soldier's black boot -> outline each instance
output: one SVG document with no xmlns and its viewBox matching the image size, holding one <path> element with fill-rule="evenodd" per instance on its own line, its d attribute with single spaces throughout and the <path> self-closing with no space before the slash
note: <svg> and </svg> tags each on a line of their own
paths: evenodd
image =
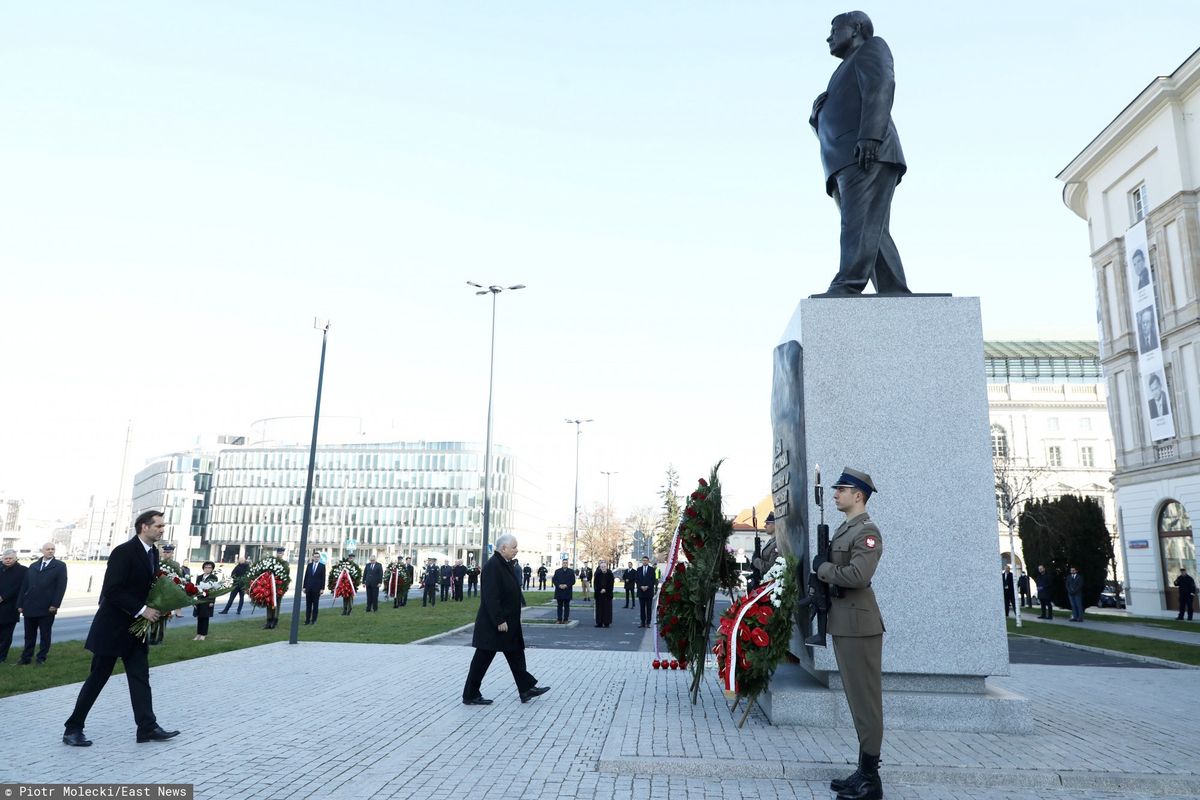
<svg viewBox="0 0 1200 800">
<path fill-rule="evenodd" d="M 862 778 L 862 767 L 864 756 L 860 750 L 858 766 L 855 771 L 845 778 L 841 779 L 833 779 L 830 783 L 830 790 L 836 792 L 842 792 L 852 787 L 856 787 Z"/>
<path fill-rule="evenodd" d="M 859 773 L 860 778 L 856 785 L 847 787 L 839 792 L 837 796 L 838 800 L 882 800 L 883 794 L 881 779 L 878 772 L 879 756 L 862 753 L 860 757 Z"/>
</svg>

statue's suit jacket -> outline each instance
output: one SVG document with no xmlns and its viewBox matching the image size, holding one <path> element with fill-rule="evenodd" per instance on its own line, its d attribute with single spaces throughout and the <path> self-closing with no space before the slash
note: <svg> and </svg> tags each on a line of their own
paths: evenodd
<svg viewBox="0 0 1200 800">
<path fill-rule="evenodd" d="M 844 59 L 832 75 L 826 92 L 817 98 L 810 121 L 817 133 L 826 180 L 827 193 L 832 195 L 834 186 L 833 177 L 840 170 L 855 163 L 854 150 L 859 139 L 872 139 L 881 141 L 876 161 L 896 165 L 901 177 L 907 169 L 897 132 L 891 117 L 895 88 L 894 65 L 890 50 L 883 39 L 873 36 Z"/>
</svg>

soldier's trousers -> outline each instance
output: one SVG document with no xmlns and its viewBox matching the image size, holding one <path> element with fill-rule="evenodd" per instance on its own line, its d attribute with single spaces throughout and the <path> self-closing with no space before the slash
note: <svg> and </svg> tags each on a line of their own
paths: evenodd
<svg viewBox="0 0 1200 800">
<path fill-rule="evenodd" d="M 882 646 L 883 635 L 864 637 L 833 636 L 833 647 L 844 689 L 858 737 L 861 752 L 874 756 L 880 755 L 883 733 L 882 691 L 881 686 Z"/>
</svg>

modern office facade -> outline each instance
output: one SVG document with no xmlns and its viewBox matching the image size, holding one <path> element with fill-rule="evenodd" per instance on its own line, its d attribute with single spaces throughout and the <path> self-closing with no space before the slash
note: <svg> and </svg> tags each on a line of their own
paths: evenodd
<svg viewBox="0 0 1200 800">
<path fill-rule="evenodd" d="M 1200 170 L 1200 79 L 1200 49 L 1169 75 L 1156 78 L 1057 176 L 1065 183 L 1064 203 L 1087 223 L 1100 331 L 1101 355 L 1115 440 L 1116 469 L 1114 476 L 1119 527 L 1128 576 L 1127 603 L 1136 614 L 1174 615 L 1179 595 L 1173 584 L 1182 567 L 1195 574 L 1195 535 L 1190 516 L 1200 510 Z"/>
<path fill-rule="evenodd" d="M 210 500 L 216 456 L 195 450 L 188 453 L 175 453 L 156 458 L 135 474 L 132 495 L 131 516 L 133 520 L 145 510 L 161 510 L 166 527 L 162 542 L 176 545 L 176 559 L 192 561 L 203 560 L 209 556 L 206 547 L 206 532 L 210 511 Z M 131 521 L 129 535 L 133 535 Z"/>
<path fill-rule="evenodd" d="M 484 446 L 465 442 L 396 442 L 321 446 L 317 451 L 308 546 L 338 555 L 348 551 L 390 557 L 477 559 L 482 542 Z M 226 562 L 244 554 L 253 558 L 282 545 L 293 559 L 299 544 L 309 457 L 309 446 L 284 445 L 223 450 L 217 454 L 213 478 L 211 516 L 206 530 L 208 556 Z M 500 535 L 514 531 L 514 459 L 507 447 L 492 447 L 490 544 Z"/>
<path fill-rule="evenodd" d="M 1101 503 L 1115 550 L 1118 550 L 1115 500 L 1111 478 L 1115 466 L 1113 444 L 1098 344 L 1091 341 L 985 341 L 984 349 L 993 460 L 1024 500 L 1071 495 L 1087 496 Z M 1003 519 L 998 520 L 1001 562 L 1010 563 L 1009 529 Z M 1029 572 L 1037 566 L 1023 564 L 1019 540 L 1014 534 L 1016 557 L 1014 564 Z M 1124 581 L 1124 572 L 1119 553 L 1114 579 Z"/>
</svg>

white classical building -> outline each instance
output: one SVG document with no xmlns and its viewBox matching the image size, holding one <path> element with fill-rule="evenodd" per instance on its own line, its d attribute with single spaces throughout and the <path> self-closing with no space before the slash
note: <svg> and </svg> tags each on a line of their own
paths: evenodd
<svg viewBox="0 0 1200 800">
<path fill-rule="evenodd" d="M 1114 451 L 1097 343 L 1085 341 L 1033 341 L 987 341 L 984 346 L 993 457 L 1016 473 L 1017 482 L 1029 475 L 1029 487 L 1023 500 L 1079 495 L 1093 498 L 1102 505 L 1111 536 L 1117 537 L 1115 500 L 1110 480 L 1114 467 Z M 1008 563 L 1010 554 L 1008 526 L 999 522 L 1001 560 Z M 1021 558 L 1020 541 L 1015 541 L 1016 563 L 1029 573 Z M 1123 580 L 1120 554 L 1114 579 Z"/>
<path fill-rule="evenodd" d="M 1175 614 L 1179 595 L 1172 585 L 1181 567 L 1195 575 L 1195 539 L 1189 515 L 1200 510 L 1200 151 L 1200 49 L 1168 76 L 1155 78 L 1058 176 L 1065 184 L 1064 203 L 1087 223 L 1099 314 L 1101 353 L 1116 447 L 1115 487 L 1119 529 L 1127 567 L 1127 603 L 1135 613 L 1152 615 Z"/>
</svg>

